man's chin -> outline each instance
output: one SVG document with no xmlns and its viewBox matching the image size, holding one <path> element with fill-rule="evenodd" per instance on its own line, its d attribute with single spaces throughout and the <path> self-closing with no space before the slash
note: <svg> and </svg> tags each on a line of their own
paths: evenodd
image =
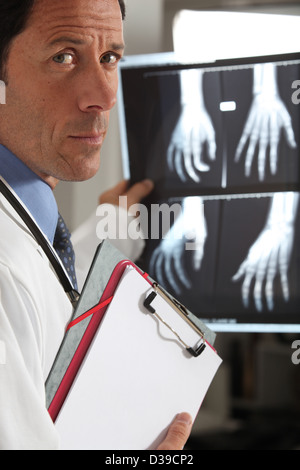
<svg viewBox="0 0 300 470">
<path fill-rule="evenodd" d="M 61 181 L 74 182 L 82 182 L 87 181 L 94 177 L 97 173 L 99 169 L 100 165 L 100 149 L 96 156 L 91 156 L 80 157 L 76 159 L 73 159 L 69 165 L 65 166 L 57 173 L 56 178 Z"/>
<path fill-rule="evenodd" d="M 99 169 L 99 165 L 95 166 L 91 167 L 93 168 L 85 168 L 81 167 L 80 169 L 75 170 L 72 174 L 68 175 L 66 175 L 66 177 L 65 181 L 74 182 L 82 182 L 87 181 L 93 178 L 97 173 Z"/>
</svg>

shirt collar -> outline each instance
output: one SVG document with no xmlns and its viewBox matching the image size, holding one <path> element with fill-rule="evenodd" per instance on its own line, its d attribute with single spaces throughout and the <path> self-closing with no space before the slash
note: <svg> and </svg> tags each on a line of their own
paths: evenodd
<svg viewBox="0 0 300 470">
<path fill-rule="evenodd" d="M 49 185 L 40 178 L 12 153 L 6 148 L 0 144 L 0 172 L 2 176 L 12 188 L 27 208 L 44 234 L 49 240 L 52 245 L 57 225 L 58 217 L 58 210 L 55 198 L 52 190 Z"/>
</svg>

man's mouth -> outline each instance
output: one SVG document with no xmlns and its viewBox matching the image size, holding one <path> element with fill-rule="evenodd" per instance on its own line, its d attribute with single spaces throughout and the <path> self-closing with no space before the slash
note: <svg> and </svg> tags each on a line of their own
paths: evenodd
<svg viewBox="0 0 300 470">
<path fill-rule="evenodd" d="M 81 135 L 71 135 L 70 138 L 78 142 L 79 143 L 81 143 L 93 146 L 98 146 L 102 145 L 104 140 L 105 134 L 104 132 L 100 133 L 88 133 Z"/>
</svg>

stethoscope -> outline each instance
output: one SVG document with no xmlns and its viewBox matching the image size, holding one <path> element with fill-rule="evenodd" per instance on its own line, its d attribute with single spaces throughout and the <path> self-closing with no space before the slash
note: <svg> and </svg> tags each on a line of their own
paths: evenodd
<svg viewBox="0 0 300 470">
<path fill-rule="evenodd" d="M 61 284 L 69 298 L 74 308 L 77 304 L 80 296 L 78 292 L 74 288 L 64 267 L 61 261 L 49 240 L 41 230 L 32 216 L 18 196 L 1 175 L 0 178 L 0 192 L 6 199 L 14 209 L 23 221 L 31 233 L 43 250 L 50 262 L 59 279 Z"/>
</svg>

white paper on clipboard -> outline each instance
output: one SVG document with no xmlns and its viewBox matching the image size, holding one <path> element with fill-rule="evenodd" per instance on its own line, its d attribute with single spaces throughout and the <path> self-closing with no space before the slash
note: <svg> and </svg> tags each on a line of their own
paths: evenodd
<svg viewBox="0 0 300 470">
<path fill-rule="evenodd" d="M 78 375 L 56 421 L 56 426 L 61 438 L 62 450 L 147 450 L 155 449 L 165 436 L 167 429 L 177 413 L 185 411 L 189 413 L 195 418 L 210 384 L 222 361 L 214 349 L 208 345 L 199 357 L 192 357 L 182 346 L 172 332 L 145 309 L 143 303 L 152 286 L 133 268 L 127 268 L 117 288 L 113 299 L 106 313 Z M 176 321 L 178 316 L 167 302 L 158 296 L 155 300 L 155 309 L 184 336 L 185 341 L 193 345 L 197 339 L 193 330 L 189 327 L 182 331 L 182 320 Z"/>
</svg>

